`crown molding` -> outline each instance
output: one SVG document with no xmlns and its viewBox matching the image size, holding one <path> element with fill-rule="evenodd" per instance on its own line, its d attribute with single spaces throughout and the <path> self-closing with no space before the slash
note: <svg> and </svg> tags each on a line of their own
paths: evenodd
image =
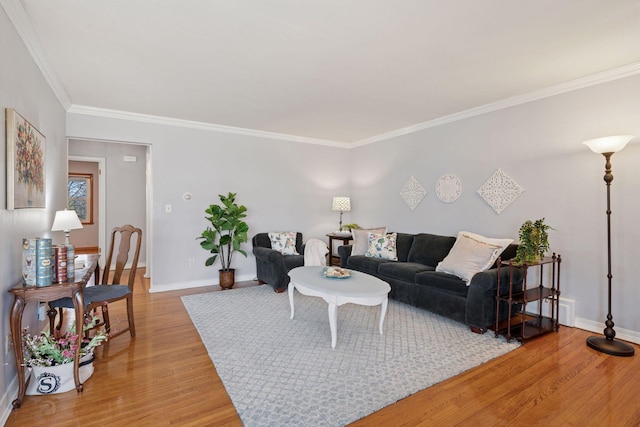
<svg viewBox="0 0 640 427">
<path fill-rule="evenodd" d="M 23 6 L 19 0 L 0 0 L 0 5 L 3 9 L 37 65 L 54 94 L 66 111 L 71 105 L 70 98 L 60 80 L 51 65 L 34 30 Z"/>
<path fill-rule="evenodd" d="M 201 130 L 227 133 L 240 135 L 279 140 L 343 148 L 348 148 L 349 144 L 343 142 L 300 136 L 236 127 L 173 118 L 160 116 L 106 109 L 80 105 L 72 104 L 67 111 L 68 114 L 76 114 L 145 123 L 187 128 Z"/>
<path fill-rule="evenodd" d="M 538 90 L 473 108 L 425 122 L 395 130 L 351 143 L 349 147 L 357 147 L 409 134 L 461 120 L 473 117 L 557 95 L 635 75 L 640 73 L 640 62 L 637 62 L 562 83 Z"/>
</svg>

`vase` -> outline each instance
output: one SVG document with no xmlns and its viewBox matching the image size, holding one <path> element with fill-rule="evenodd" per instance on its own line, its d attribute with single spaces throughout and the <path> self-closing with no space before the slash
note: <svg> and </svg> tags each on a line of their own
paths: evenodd
<svg viewBox="0 0 640 427">
<path fill-rule="evenodd" d="M 226 289 L 230 289 L 234 286 L 235 280 L 235 269 L 222 270 L 222 268 L 219 272 L 219 282 L 220 286 L 223 290 Z"/>
<path fill-rule="evenodd" d="M 42 395 L 55 394 L 67 392 L 76 389 L 74 378 L 74 363 L 70 362 L 64 364 L 46 367 L 47 366 L 35 366 L 30 368 L 31 374 L 26 391 L 26 395 Z M 84 383 L 94 372 L 93 363 L 94 357 L 93 352 L 81 357 L 80 361 L 79 372 L 80 382 Z"/>
</svg>

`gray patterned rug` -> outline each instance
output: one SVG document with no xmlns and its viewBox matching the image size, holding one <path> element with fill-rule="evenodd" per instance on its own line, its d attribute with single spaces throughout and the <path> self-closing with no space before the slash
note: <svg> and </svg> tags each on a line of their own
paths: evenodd
<svg viewBox="0 0 640 427">
<path fill-rule="evenodd" d="M 519 346 L 515 341 L 509 343 L 491 333 L 480 335 L 473 333 L 464 325 L 417 308 L 390 300 L 382 336 L 378 331 L 380 308 L 347 304 L 338 308 L 338 331 L 336 348 L 332 350 L 327 305 L 322 299 L 295 294 L 296 316 L 291 321 L 287 293 L 277 294 L 267 285 L 181 297 L 183 302 L 245 426 L 343 426 L 412 394 L 515 349 Z"/>
</svg>

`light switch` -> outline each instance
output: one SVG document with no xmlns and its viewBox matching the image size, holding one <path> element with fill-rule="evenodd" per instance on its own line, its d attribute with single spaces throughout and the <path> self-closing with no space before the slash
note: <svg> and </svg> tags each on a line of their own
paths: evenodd
<svg viewBox="0 0 640 427">
<path fill-rule="evenodd" d="M 168 204 L 166 204 L 165 207 L 165 213 L 169 214 L 172 213 L 172 205 Z"/>
</svg>

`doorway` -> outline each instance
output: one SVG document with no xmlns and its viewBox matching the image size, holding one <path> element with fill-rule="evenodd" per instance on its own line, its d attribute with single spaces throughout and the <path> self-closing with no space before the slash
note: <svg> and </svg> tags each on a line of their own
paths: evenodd
<svg viewBox="0 0 640 427">
<path fill-rule="evenodd" d="M 145 276 L 149 277 L 150 273 L 149 253 L 148 215 L 150 199 L 149 189 L 150 167 L 150 146 L 146 145 L 108 141 L 68 139 L 68 156 L 70 171 L 80 162 L 88 167 L 97 166 L 97 184 L 98 190 L 97 213 L 94 217 L 94 222 L 98 222 L 99 245 L 102 254 L 106 253 L 110 230 L 125 224 L 130 224 L 142 229 L 143 240 L 138 267 L 146 267 Z"/>
</svg>

